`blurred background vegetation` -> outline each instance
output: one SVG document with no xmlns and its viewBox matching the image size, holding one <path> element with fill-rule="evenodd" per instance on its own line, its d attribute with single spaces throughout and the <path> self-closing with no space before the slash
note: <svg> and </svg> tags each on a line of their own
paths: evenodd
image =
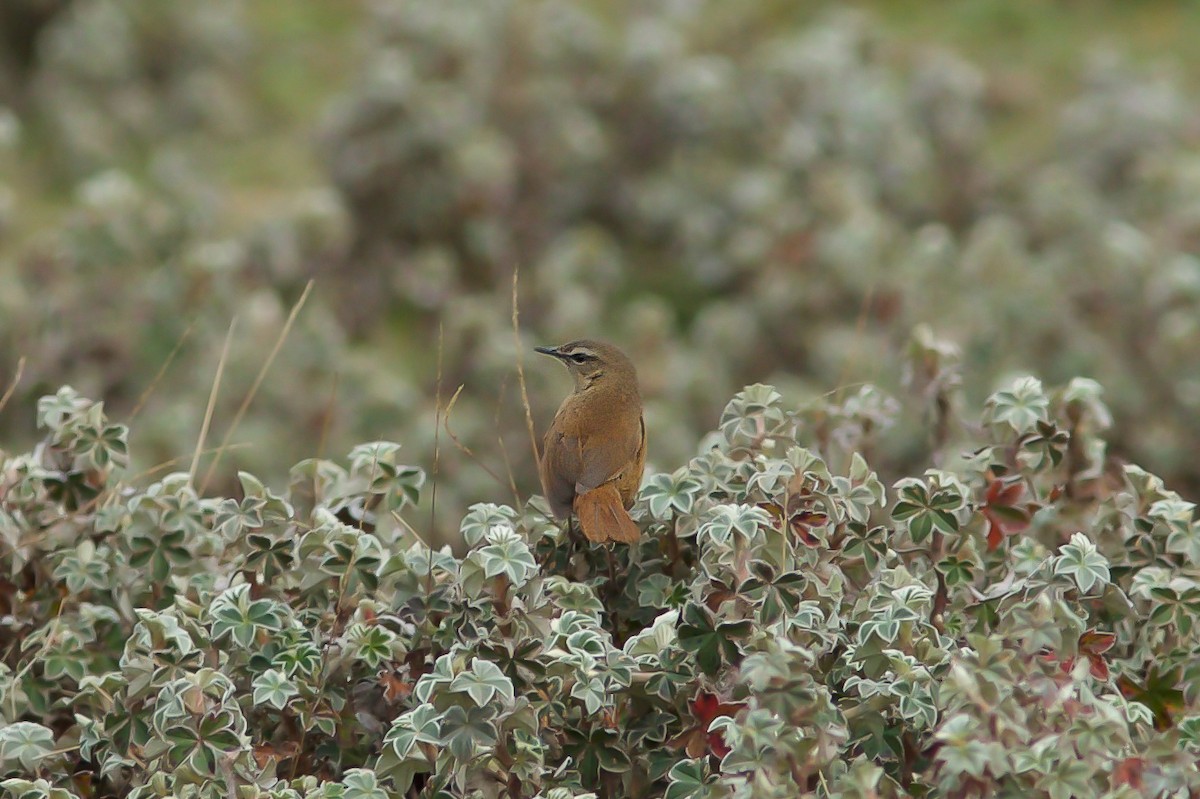
<svg viewBox="0 0 1200 799">
<path fill-rule="evenodd" d="M 279 480 L 293 461 L 318 454 L 340 456 L 362 439 L 399 440 L 411 462 L 430 468 L 438 446 L 438 515 L 451 530 L 469 502 L 506 499 L 536 487 L 518 387 L 510 301 L 512 269 L 521 266 L 521 348 L 536 424 L 545 425 L 568 385 L 560 367 L 530 357 L 531 345 L 596 335 L 630 348 L 642 373 L 650 433 L 650 468 L 672 470 L 692 454 L 730 396 L 747 382 L 772 382 L 793 397 L 837 392 L 847 416 L 877 415 L 883 429 L 871 461 L 886 478 L 929 461 L 938 447 L 915 421 L 934 406 L 952 439 L 960 383 L 974 405 L 1016 369 L 1059 383 L 1079 373 L 1100 380 L 1116 416 L 1111 451 L 1162 475 L 1187 497 L 1200 494 L 1200 103 L 1200 5 L 1163 0 L 1009 0 L 731 3 L 712 0 L 574 3 L 551 0 L 262 0 L 5 0 L 0 22 L 0 387 L 22 377 L 0 419 L 0 440 L 13 451 L 30 444 L 35 399 L 68 382 L 132 426 L 135 472 L 191 458 L 229 326 L 236 320 L 208 446 L 225 438 L 309 279 L 316 285 L 231 441 L 218 477 L 230 489 L 237 466 Z M 448 425 L 470 457 L 435 423 L 461 385 Z M 810 419 L 815 441 L 837 432 L 837 419 Z M 897 400 L 858 390 L 869 381 Z"/>
</svg>

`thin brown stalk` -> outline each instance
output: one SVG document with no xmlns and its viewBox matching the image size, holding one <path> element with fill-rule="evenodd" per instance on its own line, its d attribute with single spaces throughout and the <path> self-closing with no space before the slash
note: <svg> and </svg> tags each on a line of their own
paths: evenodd
<svg viewBox="0 0 1200 799">
<path fill-rule="evenodd" d="M 316 453 L 317 460 L 323 458 L 333 415 L 340 379 L 340 372 L 335 372 L 333 376 L 333 381 L 328 402 L 323 416 L 320 436 Z"/>
<path fill-rule="evenodd" d="M 224 450 L 258 391 L 266 375 L 289 335 L 292 327 L 300 311 L 304 305 L 313 287 L 315 281 L 310 279 L 300 297 L 293 306 L 271 352 L 259 372 L 253 384 L 236 413 L 222 440 L 217 452 L 205 475 L 200 488 L 200 494 L 206 489 L 221 460 Z"/>
<path fill-rule="evenodd" d="M 0 398 L 0 411 L 1 413 L 13 395 L 19 383 L 22 378 L 26 362 L 26 358 L 23 356 L 18 359 L 18 361 L 13 379 L 3 395 Z"/>
<path fill-rule="evenodd" d="M 875 290 L 875 284 L 871 282 L 865 293 L 856 319 L 854 344 L 848 358 L 844 359 L 842 369 L 837 382 L 835 403 L 841 403 L 844 398 L 845 382 L 860 356 L 869 311 Z"/>
<path fill-rule="evenodd" d="M 521 500 L 504 437 L 501 432 L 497 437 L 510 488 L 514 497 L 515 507 L 520 508 Z M 503 405 L 503 401 L 507 386 L 507 377 L 501 384 L 498 396 L 494 421 L 495 427 L 498 431 L 502 429 L 500 423 L 500 416 Z"/>
<path fill-rule="evenodd" d="M 539 451 L 523 370 L 523 350 L 520 337 L 518 300 L 519 268 L 514 266 L 512 284 L 512 322 L 517 372 L 524 413 L 534 462 L 539 461 Z"/>
<path fill-rule="evenodd" d="M 130 424 L 136 419 L 147 401 L 156 389 L 159 383 L 182 348 L 195 326 L 194 320 L 185 329 L 177 341 L 174 347 L 153 378 L 149 385 L 143 390 L 131 412 L 128 420 Z"/>
<path fill-rule="evenodd" d="M 131 485 L 142 479 L 153 476 L 165 471 L 171 467 L 184 461 L 189 456 L 178 456 L 150 467 L 122 481 L 125 484 Z M 231 444 L 228 448 L 229 450 L 242 449 L 250 447 L 250 443 Z M 217 451 L 216 446 L 202 451 L 201 456 L 211 455 Z"/>
<path fill-rule="evenodd" d="M 436 511 L 438 482 L 440 462 L 440 440 L 442 408 L 441 404 L 443 372 L 444 336 L 443 324 L 439 320 L 436 368 L 435 399 L 435 434 L 431 478 L 430 526 L 429 533 L 431 541 L 435 535 L 436 525 Z"/>
<path fill-rule="evenodd" d="M 478 458 L 472 450 L 462 443 L 460 439 L 450 430 L 450 422 L 453 409 L 464 387 L 460 385 L 451 398 L 443 415 L 443 426 L 448 436 L 457 449 L 473 461 L 490 476 L 502 485 L 505 485 L 505 481 Z"/>
<path fill-rule="evenodd" d="M 230 323 L 217 367 L 200 433 L 189 471 L 189 482 L 194 485 L 199 460 L 210 425 L 222 377 L 226 364 L 233 336 L 236 326 L 236 317 Z"/>
</svg>

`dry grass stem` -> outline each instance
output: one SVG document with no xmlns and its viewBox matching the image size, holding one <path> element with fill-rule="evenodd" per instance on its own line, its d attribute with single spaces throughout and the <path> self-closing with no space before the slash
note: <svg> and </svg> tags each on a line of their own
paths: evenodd
<svg viewBox="0 0 1200 799">
<path fill-rule="evenodd" d="M 254 398 L 273 362 L 284 344 L 297 317 L 311 292 L 315 281 L 310 279 L 300 297 L 293 306 L 271 352 L 259 372 L 253 384 L 236 413 L 222 440 L 217 452 L 205 475 L 200 488 L 201 494 L 206 489 L 221 460 L 224 451 Z"/>
</svg>

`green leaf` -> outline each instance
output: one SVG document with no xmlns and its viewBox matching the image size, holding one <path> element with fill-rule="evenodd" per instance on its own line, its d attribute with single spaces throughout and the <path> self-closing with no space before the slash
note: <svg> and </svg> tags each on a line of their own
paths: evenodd
<svg viewBox="0 0 1200 799">
<path fill-rule="evenodd" d="M 441 716 L 431 703 L 423 703 L 416 708 L 397 717 L 385 737 L 385 744 L 390 746 L 399 758 L 407 758 L 416 751 L 416 744 L 421 743 L 437 746 L 442 743 L 441 732 Z"/>
<path fill-rule="evenodd" d="M 297 687 L 283 672 L 276 669 L 270 669 L 255 678 L 252 684 L 253 692 L 253 701 L 255 705 L 267 704 L 277 709 L 282 710 L 290 699 L 299 693 Z"/>
<path fill-rule="evenodd" d="M 1031 433 L 1040 421 L 1047 421 L 1049 404 L 1049 399 L 1044 392 L 1041 380 L 1027 376 L 1018 378 L 1005 390 L 993 394 L 986 403 L 989 421 L 994 424 L 1004 424 L 1019 434 Z"/>
<path fill-rule="evenodd" d="M 765 434 L 772 432 L 782 424 L 786 418 L 780 406 L 782 395 L 773 387 L 761 384 L 754 384 L 743 389 L 727 404 L 721 415 L 719 426 L 722 434 L 731 446 L 753 446 L 760 442 Z"/>
<path fill-rule="evenodd" d="M 379 786 L 376 774 L 371 770 L 359 768 L 353 768 L 347 770 L 342 776 L 342 782 L 346 789 L 340 799 L 391 799 L 388 791 Z"/>
<path fill-rule="evenodd" d="M 714 507 L 705 513 L 697 533 L 697 540 L 705 538 L 722 545 L 731 545 L 735 534 L 750 545 L 763 539 L 763 529 L 771 525 L 771 519 L 767 511 L 756 506 L 744 504 L 722 504 Z"/>
<path fill-rule="evenodd" d="M 45 779 L 26 780 L 26 779 L 13 778 L 0 781 L 0 787 L 10 794 L 13 799 L 80 799 L 77 795 L 63 788 L 54 787 Z"/>
<path fill-rule="evenodd" d="M 707 781 L 703 760 L 682 760 L 670 769 L 668 776 L 669 783 L 663 799 L 694 799 L 705 796 Z"/>
<path fill-rule="evenodd" d="M 702 488 L 701 482 L 690 475 L 688 467 L 682 467 L 671 474 L 660 473 L 651 476 L 641 490 L 641 498 L 646 501 L 652 517 L 659 520 L 668 520 L 673 514 L 686 515 L 692 512 L 696 497 Z"/>
<path fill-rule="evenodd" d="M 404 653 L 398 647 L 398 637 L 393 631 L 376 624 L 369 624 L 356 623 L 348 626 L 345 637 L 352 656 L 362 661 L 371 668 L 377 668 L 385 661 L 396 659 Z"/>
<path fill-rule="evenodd" d="M 48 728 L 32 722 L 20 721 L 0 727 L 0 763 L 9 768 L 18 765 L 27 772 L 35 772 L 42 760 L 48 757 L 54 749 L 54 733 Z"/>
<path fill-rule="evenodd" d="M 214 639 L 230 638 L 236 645 L 244 649 L 249 649 L 259 635 L 279 631 L 282 627 L 286 611 L 277 601 L 270 599 L 251 600 L 249 584 L 242 584 L 228 589 L 213 600 L 208 612 L 211 619 L 212 635 Z"/>
<path fill-rule="evenodd" d="M 497 527 L 514 530 L 518 516 L 517 512 L 509 506 L 490 503 L 477 503 L 470 506 L 460 525 L 460 533 L 467 546 L 473 548 L 485 540 L 492 529 Z"/>
<path fill-rule="evenodd" d="M 750 620 L 718 623 L 707 607 L 690 601 L 682 611 L 678 627 L 678 640 L 680 647 L 694 656 L 698 665 L 706 675 L 715 676 L 724 663 L 736 664 L 741 659 L 741 652 L 735 640 L 748 636 L 753 625 Z"/>
<path fill-rule="evenodd" d="M 1060 555 L 1055 558 L 1053 568 L 1056 575 L 1073 577 L 1080 591 L 1086 595 L 1095 585 L 1103 586 L 1108 584 L 1110 577 L 1108 560 L 1098 552 L 1094 543 L 1084 533 L 1074 533 L 1071 538 L 1071 542 L 1060 548 Z"/>
<path fill-rule="evenodd" d="M 506 704 L 514 700 L 514 689 L 511 680 L 492 662 L 478 658 L 473 658 L 469 669 L 456 676 L 449 685 L 449 690 L 453 692 L 466 692 L 478 707 L 482 707 L 492 701 L 493 697 L 499 696 Z"/>
<path fill-rule="evenodd" d="M 487 534 L 488 545 L 478 551 L 478 557 L 483 566 L 486 577 L 493 578 L 502 574 L 506 576 L 513 587 L 521 588 L 538 570 L 538 566 L 527 544 L 511 527 L 495 526 Z"/>
<path fill-rule="evenodd" d="M 496 728 L 489 710 L 481 707 L 465 708 L 459 705 L 454 705 L 447 710 L 442 719 L 441 728 L 442 736 L 450 753 L 461 763 L 469 762 L 481 749 L 488 749 L 495 745 L 497 736 Z"/>
</svg>

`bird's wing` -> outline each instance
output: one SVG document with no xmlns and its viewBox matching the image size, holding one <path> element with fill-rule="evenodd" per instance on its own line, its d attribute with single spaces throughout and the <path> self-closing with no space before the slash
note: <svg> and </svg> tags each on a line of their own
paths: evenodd
<svg viewBox="0 0 1200 799">
<path fill-rule="evenodd" d="M 641 415 L 639 414 L 613 425 L 603 439 L 593 438 L 582 442 L 580 450 L 582 467 L 578 473 L 574 488 L 578 495 L 596 488 L 616 478 L 635 461 L 644 441 Z"/>
<path fill-rule="evenodd" d="M 539 464 L 539 471 L 544 495 L 547 499 L 555 516 L 563 519 L 570 514 L 576 491 L 575 486 L 577 478 L 581 470 L 582 456 L 580 441 L 577 437 L 566 436 L 553 425 L 544 438 L 542 459 Z"/>
</svg>

